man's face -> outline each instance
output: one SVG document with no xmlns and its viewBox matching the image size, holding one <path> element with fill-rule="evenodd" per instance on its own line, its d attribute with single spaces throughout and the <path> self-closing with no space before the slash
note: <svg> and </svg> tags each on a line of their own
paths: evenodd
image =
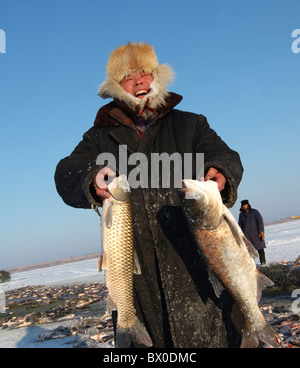
<svg viewBox="0 0 300 368">
<path fill-rule="evenodd" d="M 248 208 L 248 204 L 244 204 L 242 207 L 242 209 L 246 211 Z"/>
<path fill-rule="evenodd" d="M 126 92 L 136 97 L 141 99 L 145 97 L 145 96 L 150 90 L 150 84 L 152 83 L 153 79 L 152 75 L 151 74 L 147 74 L 139 71 L 134 71 L 130 73 L 125 77 L 124 77 L 120 84 Z"/>
</svg>

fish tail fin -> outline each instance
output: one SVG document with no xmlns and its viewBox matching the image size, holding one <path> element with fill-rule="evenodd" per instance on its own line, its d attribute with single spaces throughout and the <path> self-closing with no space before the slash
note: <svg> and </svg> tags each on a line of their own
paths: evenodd
<svg viewBox="0 0 300 368">
<path fill-rule="evenodd" d="M 279 348 L 281 344 L 280 340 L 276 333 L 270 325 L 266 324 L 266 325 L 262 331 L 257 332 L 253 332 L 253 333 L 245 331 L 242 337 L 241 348 L 257 348 L 259 344 L 260 341 L 266 345 L 266 347 Z"/>
<path fill-rule="evenodd" d="M 265 328 L 260 332 L 259 337 L 260 335 L 260 340 L 268 346 L 268 347 L 279 348 L 283 346 L 280 338 L 271 326 L 267 324 Z"/>
<path fill-rule="evenodd" d="M 241 343 L 240 348 L 256 348 L 259 344 L 259 337 L 257 333 L 256 332 L 252 333 L 245 331 L 243 334 Z"/>
<path fill-rule="evenodd" d="M 135 342 L 146 346 L 149 347 L 153 345 L 152 341 L 147 331 L 138 318 L 137 317 L 133 326 L 127 328 L 123 328 L 117 327 L 116 338 L 116 347 L 119 348 L 129 348 L 131 344 L 131 342 Z"/>
</svg>

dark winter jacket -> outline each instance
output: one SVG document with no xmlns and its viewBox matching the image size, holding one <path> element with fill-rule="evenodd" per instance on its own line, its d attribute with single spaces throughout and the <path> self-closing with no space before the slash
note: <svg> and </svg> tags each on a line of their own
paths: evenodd
<svg viewBox="0 0 300 368">
<path fill-rule="evenodd" d="M 171 177 L 171 188 L 152 188 L 132 188 L 133 213 L 135 244 L 142 272 L 134 277 L 135 306 L 138 315 L 146 327 L 156 347 L 222 347 L 239 345 L 239 337 L 230 318 L 233 301 L 225 291 L 219 300 L 215 295 L 208 277 L 206 265 L 189 230 L 180 205 L 180 199 Z M 56 169 L 55 179 L 58 192 L 66 203 L 75 207 L 91 208 L 92 205 L 101 205 L 94 192 L 91 183 L 93 178 L 101 167 L 96 165 L 96 159 L 100 152 L 111 152 L 116 158 L 119 163 L 119 145 L 127 145 L 128 155 L 135 152 L 145 153 L 150 163 L 152 153 L 191 153 L 195 156 L 196 152 L 205 154 L 205 168 L 214 167 L 220 170 L 228 180 L 223 195 L 226 206 L 232 206 L 236 200 L 237 190 L 243 170 L 238 154 L 230 149 L 209 126 L 204 116 L 177 110 L 173 108 L 182 99 L 177 94 L 170 94 L 168 104 L 146 130 L 141 139 L 132 121 L 127 107 L 113 101 L 99 110 L 93 127 L 85 133 L 82 140 L 70 156 L 60 161 Z M 128 166 L 129 173 L 133 166 Z"/>
<path fill-rule="evenodd" d="M 259 234 L 264 231 L 264 224 L 263 219 L 261 215 L 258 210 L 254 209 L 250 207 L 250 211 L 245 211 L 241 210 L 238 223 L 247 239 L 251 242 L 256 249 L 259 250 L 266 248 L 265 241 L 259 238 Z"/>
</svg>

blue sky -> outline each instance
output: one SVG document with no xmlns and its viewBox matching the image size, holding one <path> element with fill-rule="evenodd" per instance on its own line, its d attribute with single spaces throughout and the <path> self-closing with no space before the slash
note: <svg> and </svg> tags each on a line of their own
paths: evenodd
<svg viewBox="0 0 300 368">
<path fill-rule="evenodd" d="M 261 213 L 266 221 L 300 214 L 299 138 L 300 134 L 299 88 L 300 84 L 300 53 L 292 53 L 292 31 L 300 28 L 300 0 L 262 0 L 258 1 L 188 0 L 116 1 L 96 0 L 0 0 L 0 27 L 6 34 L 6 53 L 0 53 L 0 65 L 1 179 L 0 183 L 1 203 L 0 269 L 99 251 L 100 247 L 99 219 L 93 211 L 71 208 L 64 204 L 56 192 L 53 177 L 56 165 L 60 159 L 70 154 L 84 132 L 91 127 L 98 109 L 108 101 L 97 97 L 97 89 L 105 77 L 105 66 L 110 52 L 116 47 L 129 41 L 144 41 L 153 44 L 160 63 L 168 63 L 176 71 L 176 80 L 169 89 L 183 95 L 183 100 L 177 108 L 205 115 L 211 125 L 230 147 L 239 152 L 245 169 L 243 180 L 239 188 L 239 199 L 231 212 L 238 217 L 240 200 L 247 198 Z"/>
</svg>

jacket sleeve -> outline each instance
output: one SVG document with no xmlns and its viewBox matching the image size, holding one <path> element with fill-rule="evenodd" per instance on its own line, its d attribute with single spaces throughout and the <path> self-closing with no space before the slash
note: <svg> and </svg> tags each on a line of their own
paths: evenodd
<svg viewBox="0 0 300 368">
<path fill-rule="evenodd" d="M 257 225 L 258 233 L 263 232 L 264 232 L 264 224 L 263 219 L 259 211 L 256 210 L 254 211 L 256 223 Z"/>
<path fill-rule="evenodd" d="M 243 167 L 238 153 L 229 148 L 227 144 L 223 141 L 209 125 L 206 118 L 202 115 L 198 115 L 198 120 L 194 134 L 194 150 L 199 153 L 204 153 L 204 168 L 205 172 L 211 167 L 213 167 L 220 171 L 225 176 L 227 180 L 225 188 L 221 193 L 224 204 L 228 207 L 232 207 L 237 199 L 237 189 L 242 177 L 243 171 Z"/>
<path fill-rule="evenodd" d="M 242 228 L 242 221 L 241 212 L 239 215 L 238 221 L 238 225 Z"/>
<path fill-rule="evenodd" d="M 96 196 L 93 186 L 91 185 L 93 179 L 101 168 L 102 167 L 96 164 L 97 157 L 101 151 L 97 138 L 97 128 L 93 127 L 83 135 L 83 139 L 75 148 L 71 155 L 61 160 L 56 167 L 55 176 L 55 182 L 57 191 L 65 203 L 73 207 L 80 208 L 91 208 L 93 205 L 98 206 L 102 205 L 100 198 Z"/>
</svg>

